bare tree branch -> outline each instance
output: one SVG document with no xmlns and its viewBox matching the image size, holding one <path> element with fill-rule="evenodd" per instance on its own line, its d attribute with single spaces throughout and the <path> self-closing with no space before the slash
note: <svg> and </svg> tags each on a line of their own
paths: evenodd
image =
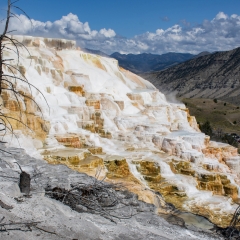
<svg viewBox="0 0 240 240">
<path fill-rule="evenodd" d="M 15 110 L 20 113 L 18 118 L 7 115 L 3 110 L 4 105 L 0 105 L 0 135 L 3 139 L 7 132 L 9 132 L 17 138 L 10 120 L 17 121 L 25 127 L 31 130 L 28 125 L 23 122 L 22 118 L 22 114 L 25 109 L 24 106 L 26 99 L 29 99 L 37 108 L 40 114 L 43 119 L 43 114 L 41 108 L 35 100 L 32 93 L 32 88 L 34 88 L 43 98 L 49 107 L 46 99 L 42 92 L 36 87 L 28 81 L 24 74 L 20 70 L 19 65 L 21 56 L 19 51 L 22 47 L 31 56 L 30 52 L 24 44 L 8 34 L 12 33 L 15 30 L 9 30 L 9 25 L 11 18 L 16 18 L 21 21 L 17 15 L 10 10 L 15 9 L 23 13 L 29 20 L 32 24 L 30 17 L 26 13 L 26 12 L 19 7 L 14 4 L 19 1 L 7 0 L 8 4 L 6 18 L 1 21 L 5 21 L 5 26 L 3 32 L 0 36 L 0 96 L 3 97 L 3 93 L 9 94 L 17 106 Z M 21 82 L 27 85 L 30 92 L 30 94 L 26 94 L 18 89 L 18 82 Z M 4 52 L 13 53 L 16 57 L 18 63 L 14 65 L 10 63 L 15 59 L 11 58 L 4 58 Z M 1 139 L 0 143 L 5 143 Z M 6 68 L 7 72 L 4 72 Z"/>
</svg>

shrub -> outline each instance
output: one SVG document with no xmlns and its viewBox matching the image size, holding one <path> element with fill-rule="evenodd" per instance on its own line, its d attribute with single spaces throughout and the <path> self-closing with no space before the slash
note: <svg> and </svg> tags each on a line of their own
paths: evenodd
<svg viewBox="0 0 240 240">
<path fill-rule="evenodd" d="M 235 138 L 231 135 L 230 134 L 226 134 L 222 137 L 222 141 L 227 143 L 235 147 L 238 147 L 238 143 Z"/>
<path fill-rule="evenodd" d="M 207 120 L 205 123 L 199 126 L 201 131 L 206 134 L 210 136 L 214 135 L 213 134 L 213 131 L 209 121 Z"/>
<path fill-rule="evenodd" d="M 217 103 L 218 102 L 217 99 L 212 100 L 215 102 L 213 103 Z"/>
<path fill-rule="evenodd" d="M 224 106 L 226 106 L 226 103 L 224 103 Z"/>
</svg>

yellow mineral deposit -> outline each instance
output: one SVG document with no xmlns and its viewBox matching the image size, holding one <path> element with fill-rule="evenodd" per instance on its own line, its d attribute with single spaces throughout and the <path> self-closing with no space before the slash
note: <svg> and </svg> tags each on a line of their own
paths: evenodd
<svg viewBox="0 0 240 240">
<path fill-rule="evenodd" d="M 100 101 L 99 100 L 89 99 L 90 100 L 86 100 L 86 105 L 89 106 L 93 106 L 95 110 L 96 109 L 100 109 Z"/>
<path fill-rule="evenodd" d="M 101 68 L 99 69 L 106 71 L 106 69 L 104 65 L 101 61 L 101 57 L 96 55 L 85 53 L 81 53 L 82 58 L 87 62 L 90 64 L 91 64 L 97 68 Z"/>
<path fill-rule="evenodd" d="M 70 92 L 74 92 L 76 94 L 80 96 L 84 96 L 85 94 L 85 93 L 82 86 L 69 86 L 68 88 Z"/>
<path fill-rule="evenodd" d="M 66 147 L 79 148 L 81 148 L 83 145 L 81 141 L 78 136 L 72 135 L 62 135 L 64 136 L 59 135 L 54 137 L 56 138 L 56 140 L 60 143 Z"/>
<path fill-rule="evenodd" d="M 27 152 L 34 138 L 42 141 L 38 150 L 46 161 L 52 164 L 65 164 L 75 170 L 95 176 L 96 172 L 100 172 L 100 179 L 107 175 L 105 180 L 123 184 L 131 191 L 137 194 L 140 199 L 160 207 L 157 192 L 161 194 L 166 201 L 185 211 L 189 211 L 206 217 L 219 226 L 226 227 L 229 223 L 237 206 L 233 201 L 238 201 L 239 196 L 240 172 L 240 158 L 235 148 L 225 144 L 211 141 L 209 137 L 200 132 L 195 117 L 189 115 L 189 111 L 184 104 L 168 102 L 163 94 L 147 81 L 136 75 L 119 67 L 117 60 L 86 53 L 76 48 L 76 42 L 67 40 L 40 38 L 25 36 L 16 36 L 17 40 L 23 43 L 28 47 L 31 57 L 25 51 L 21 50 L 20 66 L 19 70 L 29 81 L 41 91 L 49 104 L 49 109 L 40 93 L 32 89 L 33 98 L 41 108 L 43 113 L 26 97 L 21 98 L 19 104 L 11 93 L 3 92 L 1 99 L 4 107 L 3 111 L 10 117 L 18 118 L 21 109 L 23 122 L 35 131 L 35 135 L 15 121 L 11 120 L 14 128 L 19 130 L 27 136 L 22 141 L 19 133 L 19 140 Z M 20 84 L 16 87 L 27 96 L 32 96 L 27 84 Z M 8 58 L 15 57 L 5 53 Z M 13 140 L 10 144 L 18 146 Z M 28 154 L 34 154 L 32 149 Z"/>
</svg>

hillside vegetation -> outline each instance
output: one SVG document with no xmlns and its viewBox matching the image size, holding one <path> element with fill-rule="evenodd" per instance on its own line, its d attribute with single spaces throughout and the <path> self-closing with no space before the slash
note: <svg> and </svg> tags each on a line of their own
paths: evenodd
<svg viewBox="0 0 240 240">
<path fill-rule="evenodd" d="M 235 104 L 240 104 L 240 48 L 237 48 L 230 51 L 218 52 L 196 58 L 159 72 L 140 74 L 146 79 L 153 83 L 159 90 L 166 93 L 176 91 L 178 97 L 185 98 L 209 98 L 213 99 L 215 98 Z"/>
<path fill-rule="evenodd" d="M 214 102 L 213 99 L 197 98 L 183 98 L 182 100 L 186 105 L 189 110 L 191 115 L 195 116 L 198 122 L 202 124 L 206 122 L 208 120 L 215 131 L 220 130 L 225 133 L 235 133 L 240 134 L 240 110 L 238 105 L 232 104 L 219 100 L 216 101 L 218 102 Z"/>
</svg>

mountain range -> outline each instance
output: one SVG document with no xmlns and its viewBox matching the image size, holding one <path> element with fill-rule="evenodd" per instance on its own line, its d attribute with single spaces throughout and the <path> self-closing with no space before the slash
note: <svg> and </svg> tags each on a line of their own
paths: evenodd
<svg viewBox="0 0 240 240">
<path fill-rule="evenodd" d="M 86 53 L 96 54 L 100 56 L 114 58 L 118 60 L 119 66 L 123 67 L 125 69 L 138 74 L 147 72 L 158 71 L 162 70 L 194 58 L 195 58 L 206 55 L 211 53 L 207 52 L 203 52 L 198 54 L 199 55 L 195 55 L 188 53 L 176 53 L 172 52 L 166 53 L 161 55 L 148 53 L 136 54 L 122 54 L 118 52 L 112 53 L 114 54 L 108 55 L 100 50 L 96 50 L 85 48 L 81 49 Z"/>
<path fill-rule="evenodd" d="M 130 71 L 138 74 L 140 73 L 154 71 L 158 71 L 188 60 L 193 58 L 195 55 L 188 53 L 177 53 L 171 52 L 164 54 L 160 55 L 148 53 L 136 54 L 121 54 L 117 52 L 114 53 L 109 56 L 118 60 L 120 66 Z"/>
<path fill-rule="evenodd" d="M 230 102 L 236 104 L 240 104 L 240 48 L 237 48 L 230 51 L 217 52 L 198 57 L 172 67 L 165 70 L 141 74 L 141 76 L 153 83 L 161 91 L 167 93 L 176 91 L 178 97 L 185 98 L 214 98 Z"/>
</svg>

